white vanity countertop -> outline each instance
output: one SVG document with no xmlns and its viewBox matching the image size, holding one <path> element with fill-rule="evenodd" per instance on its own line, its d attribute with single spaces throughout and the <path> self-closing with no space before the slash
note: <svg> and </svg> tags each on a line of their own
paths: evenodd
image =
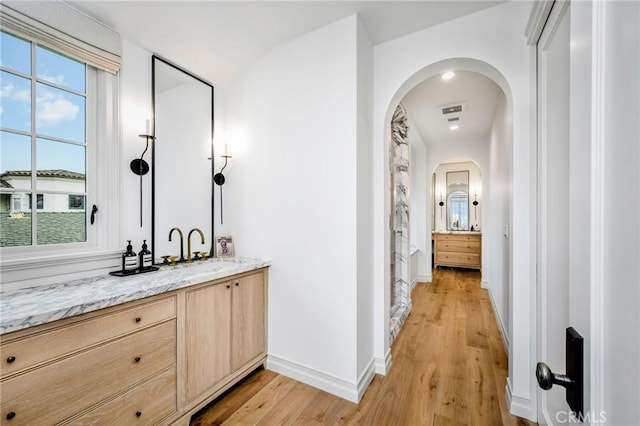
<svg viewBox="0 0 640 426">
<path fill-rule="evenodd" d="M 270 261 L 248 258 L 231 258 L 222 260 L 215 259 L 189 264 L 180 264 L 174 267 L 162 266 L 159 271 L 123 277 L 106 275 L 6 292 L 0 292 L 0 334 L 3 334 L 116 305 L 171 291 L 189 286 L 254 270 L 271 265 Z"/>
</svg>

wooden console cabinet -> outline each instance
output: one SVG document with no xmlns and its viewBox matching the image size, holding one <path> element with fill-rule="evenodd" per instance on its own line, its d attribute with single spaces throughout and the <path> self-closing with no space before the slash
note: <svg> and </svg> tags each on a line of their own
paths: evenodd
<svg viewBox="0 0 640 426">
<path fill-rule="evenodd" d="M 434 267 L 444 266 L 481 269 L 481 234 L 434 233 Z"/>
<path fill-rule="evenodd" d="M 189 424 L 190 416 L 266 360 L 267 269 L 265 268 L 81 315 L 10 333 L 0 336 L 0 385 L 1 425 L 66 424 L 133 424 L 148 425 Z"/>
</svg>

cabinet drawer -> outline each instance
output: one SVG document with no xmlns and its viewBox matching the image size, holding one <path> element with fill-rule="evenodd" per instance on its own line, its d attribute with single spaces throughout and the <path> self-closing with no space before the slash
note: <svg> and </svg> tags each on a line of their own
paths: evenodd
<svg viewBox="0 0 640 426">
<path fill-rule="evenodd" d="M 437 239 L 441 241 L 477 241 L 479 242 L 481 237 L 480 235 L 458 234 L 438 234 Z"/>
<path fill-rule="evenodd" d="M 139 330 L 176 316 L 175 298 L 171 297 L 159 301 L 137 306 L 121 311 L 89 319 L 14 341 L 3 343 L 1 347 L 2 359 L 0 366 L 0 372 L 2 377 L 33 366 L 99 343 L 108 339 Z"/>
<path fill-rule="evenodd" d="M 110 426 L 115 424 L 124 425 L 136 424 L 143 425 L 153 425 L 170 415 L 176 412 L 176 375 L 175 368 L 173 367 L 158 376 L 136 387 L 106 404 L 71 422 L 75 425 L 101 425 Z"/>
<path fill-rule="evenodd" d="M 439 264 L 461 266 L 476 267 L 480 267 L 480 256 L 477 254 L 467 254 L 461 253 L 443 252 L 438 252 L 436 255 L 435 263 Z"/>
<path fill-rule="evenodd" d="M 480 241 L 466 241 L 448 240 L 443 241 L 438 241 L 437 248 L 438 251 L 447 252 L 454 252 L 469 253 L 478 254 L 480 251 Z"/>
<path fill-rule="evenodd" d="M 176 358 L 176 323 L 174 319 L 78 354 L 2 382 L 1 411 L 0 422 L 13 425 L 50 424 L 57 423 L 72 415 L 88 408 L 98 402 L 175 364 Z M 8 422 L 6 415 L 10 412 L 14 413 L 13 419 Z"/>
</svg>

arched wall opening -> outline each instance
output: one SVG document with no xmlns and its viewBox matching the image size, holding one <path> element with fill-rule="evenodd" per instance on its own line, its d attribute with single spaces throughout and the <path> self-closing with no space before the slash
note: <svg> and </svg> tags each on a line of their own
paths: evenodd
<svg viewBox="0 0 640 426">
<path fill-rule="evenodd" d="M 513 312 L 513 265 L 519 263 L 513 259 L 513 241 L 510 237 L 510 231 L 514 228 L 512 213 L 514 208 L 512 193 L 514 187 L 513 176 L 514 117 L 512 88 L 504 74 L 487 62 L 472 58 L 450 58 L 434 62 L 416 71 L 400 84 L 386 105 L 381 145 L 376 146 L 377 151 L 388 155 L 391 127 L 391 118 L 394 111 L 410 90 L 423 81 L 449 70 L 460 70 L 476 72 L 494 81 L 500 87 L 504 96 L 495 114 L 501 114 L 499 126 L 493 126 L 490 136 L 490 148 L 485 160 L 477 161 L 482 174 L 483 214 L 486 218 L 483 227 L 482 251 L 491 254 L 488 262 L 483 262 L 482 285 L 489 289 L 510 361 L 509 379 L 515 375 L 513 363 L 514 357 L 519 358 L 519 376 L 527 379 L 523 384 L 529 402 L 533 397 L 528 390 L 528 369 L 531 362 L 530 351 L 535 349 L 530 347 L 529 336 L 533 331 L 530 326 L 530 313 L 526 311 Z M 389 313 L 390 281 L 386 272 L 384 281 L 376 284 L 377 297 L 375 301 L 377 345 L 376 354 L 384 353 L 387 367 L 390 361 Z M 385 265 L 389 264 L 391 254 L 388 245 L 383 243 L 389 241 L 389 230 L 387 226 L 377 244 L 378 258 L 385 259 Z M 515 347 L 511 343 L 514 330 L 513 315 L 526 319 L 516 323 L 518 334 L 523 328 L 527 332 L 525 344 Z M 384 188 L 389 188 L 389 158 L 383 154 L 382 161 L 376 162 L 376 174 L 380 174 L 380 166 L 384 165 Z M 429 158 L 424 167 L 433 171 L 437 164 L 450 158 Z M 388 204 L 388 193 L 381 196 L 385 199 L 383 216 L 386 226 L 392 206 Z M 520 415 L 531 417 L 528 410 L 515 411 Z M 424 256 L 431 259 L 431 245 L 427 244 L 428 249 Z M 512 385 L 508 382 L 506 393 L 510 399 Z M 463 156 L 459 159 L 477 160 L 473 155 Z M 424 220 L 430 220 L 432 211 L 431 206 Z M 430 233 L 431 224 L 426 226 Z M 524 238 L 525 245 L 530 243 Z M 529 271 L 520 271 L 523 275 Z M 494 169 L 497 164 L 500 170 Z"/>
</svg>

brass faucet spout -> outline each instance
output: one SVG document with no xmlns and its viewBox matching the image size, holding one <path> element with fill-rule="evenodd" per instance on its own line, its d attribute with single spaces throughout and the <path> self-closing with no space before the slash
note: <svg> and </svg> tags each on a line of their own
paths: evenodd
<svg viewBox="0 0 640 426">
<path fill-rule="evenodd" d="M 174 231 L 178 231 L 180 238 L 180 257 L 179 261 L 181 262 L 185 260 L 184 257 L 184 253 L 183 234 L 179 227 L 175 227 L 170 230 L 168 240 L 172 242 L 172 235 Z"/>
<path fill-rule="evenodd" d="M 199 233 L 201 238 L 201 244 L 205 244 L 205 240 L 203 232 L 198 228 L 195 228 L 189 231 L 187 241 L 188 249 L 187 262 L 192 262 L 191 249 L 191 236 L 194 231 Z"/>
</svg>

